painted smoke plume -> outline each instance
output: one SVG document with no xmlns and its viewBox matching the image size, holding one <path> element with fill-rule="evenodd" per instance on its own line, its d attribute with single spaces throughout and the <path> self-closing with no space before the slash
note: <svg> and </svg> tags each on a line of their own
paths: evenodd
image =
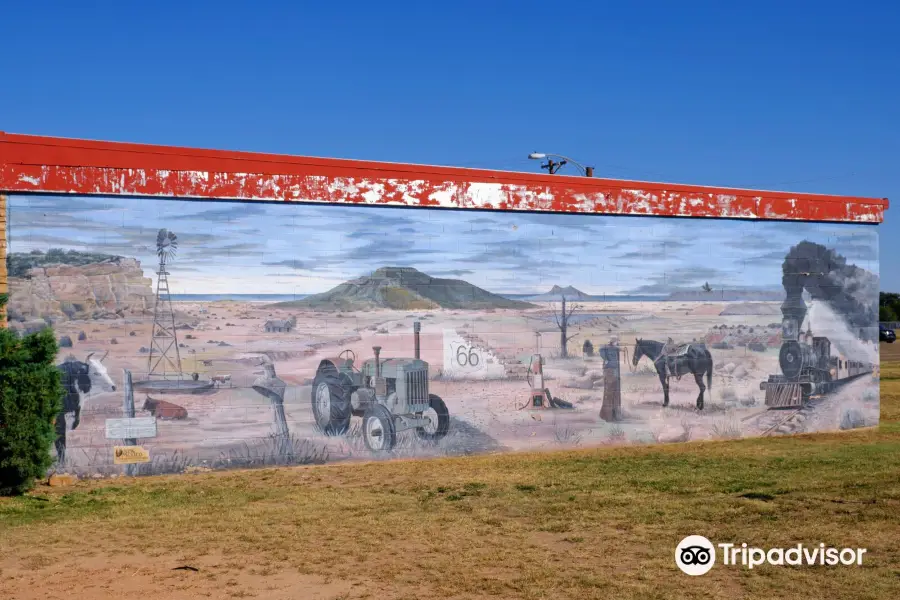
<svg viewBox="0 0 900 600">
<path fill-rule="evenodd" d="M 845 320 L 826 303 L 822 301 L 815 301 L 810 304 L 808 315 L 810 327 L 816 335 L 828 337 L 832 344 L 832 355 L 836 353 L 846 359 L 877 364 L 879 359 L 877 344 L 865 341 L 861 341 L 857 335 L 852 332 Z"/>
<path fill-rule="evenodd" d="M 783 285 L 787 296 L 781 308 L 785 317 L 794 317 L 801 325 L 808 310 L 802 296 L 804 288 L 813 300 L 825 302 L 834 312 L 845 319 L 854 336 L 869 341 L 874 340 L 877 333 L 877 307 L 879 282 L 876 275 L 847 262 L 843 256 L 819 244 L 804 240 L 790 249 L 783 263 Z"/>
</svg>

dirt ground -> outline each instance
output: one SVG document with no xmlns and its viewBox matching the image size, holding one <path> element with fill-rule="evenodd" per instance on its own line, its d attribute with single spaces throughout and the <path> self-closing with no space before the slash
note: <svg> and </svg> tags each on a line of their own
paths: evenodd
<svg viewBox="0 0 900 600">
<path fill-rule="evenodd" d="M 189 560 L 190 565 L 170 566 L 171 558 L 154 553 L 128 553 L 115 556 L 101 555 L 78 560 L 77 564 L 61 563 L 51 566 L 42 564 L 41 560 L 32 560 L 23 566 L 5 567 L 0 575 L 5 583 L 4 600 L 90 600 L 106 598 L 150 597 L 161 600 L 184 600 L 200 598 L 230 598 L 253 597 L 280 600 L 300 598 L 314 600 L 346 598 L 355 586 L 351 582 L 330 580 L 321 576 L 272 572 L 264 568 L 234 569 L 235 559 L 219 555 L 211 555 Z M 41 583 L 35 582 L 33 577 L 36 570 L 41 571 L 44 579 Z M 26 587 L 37 586 L 30 593 Z M 177 566 L 192 567 L 182 569 Z"/>
</svg>

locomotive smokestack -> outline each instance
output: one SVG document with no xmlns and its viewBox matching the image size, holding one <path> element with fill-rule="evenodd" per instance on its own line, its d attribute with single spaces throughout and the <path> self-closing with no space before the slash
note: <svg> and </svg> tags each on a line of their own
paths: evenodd
<svg viewBox="0 0 900 600">
<path fill-rule="evenodd" d="M 784 319 L 794 319 L 796 322 L 796 330 L 799 334 L 804 319 L 807 312 L 807 308 L 802 297 L 802 287 L 798 290 L 788 290 L 787 297 L 782 305 L 781 309 Z"/>
<path fill-rule="evenodd" d="M 420 336 L 421 322 L 417 321 L 413 323 L 414 339 L 414 358 L 418 360 L 420 357 Z"/>
<path fill-rule="evenodd" d="M 380 379 L 381 375 L 380 354 L 381 346 L 373 346 L 374 355 L 375 361 L 375 377 Z"/>
</svg>

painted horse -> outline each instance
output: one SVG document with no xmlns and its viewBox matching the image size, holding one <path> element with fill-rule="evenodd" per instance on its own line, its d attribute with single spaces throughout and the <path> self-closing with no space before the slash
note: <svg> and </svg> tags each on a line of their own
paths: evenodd
<svg viewBox="0 0 900 600">
<path fill-rule="evenodd" d="M 706 390 L 711 388 L 713 369 L 713 360 L 711 354 L 703 343 L 692 343 L 681 347 L 671 354 L 667 355 L 663 352 L 665 343 L 652 340 L 637 339 L 632 361 L 633 366 L 637 366 L 640 359 L 645 356 L 652 361 L 657 372 L 664 394 L 663 406 L 669 406 L 669 379 L 674 376 L 680 379 L 683 375 L 691 373 L 694 377 L 700 391 L 696 401 L 697 410 L 702 410 L 704 406 L 704 395 Z M 707 386 L 703 381 L 704 373 L 707 378 Z"/>
<path fill-rule="evenodd" d="M 69 356 L 62 364 L 56 365 L 62 374 L 62 384 L 65 391 L 62 408 L 55 419 L 57 460 L 59 465 L 64 465 L 66 460 L 66 447 L 67 415 L 74 414 L 71 430 L 76 429 L 79 425 L 81 412 L 85 405 L 85 401 L 94 388 L 106 392 L 115 391 L 116 387 L 102 362 L 108 356 L 108 352 L 98 359 L 93 357 L 93 353 L 88 354 L 84 362 L 76 360 L 74 356 Z"/>
</svg>

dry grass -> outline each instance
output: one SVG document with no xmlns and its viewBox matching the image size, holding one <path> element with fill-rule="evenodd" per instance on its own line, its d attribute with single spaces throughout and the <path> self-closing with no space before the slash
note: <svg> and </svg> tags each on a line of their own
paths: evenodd
<svg viewBox="0 0 900 600">
<path fill-rule="evenodd" d="M 0 500 L 0 585 L 14 599 L 64 596 L 70 600 L 114 598 L 133 593 L 162 600 L 193 597 L 320 598 L 767 598 L 894 599 L 900 582 L 900 362 L 883 367 L 881 427 L 834 434 L 446 459 L 224 472 L 77 484 L 74 488 L 41 488 L 26 498 Z M 696 533 L 712 539 L 766 547 L 823 544 L 868 548 L 863 567 L 760 567 L 751 571 L 717 565 L 708 575 L 692 579 L 674 566 L 674 548 L 683 536 Z M 185 563 L 199 567 L 199 572 L 170 570 Z"/>
</svg>

